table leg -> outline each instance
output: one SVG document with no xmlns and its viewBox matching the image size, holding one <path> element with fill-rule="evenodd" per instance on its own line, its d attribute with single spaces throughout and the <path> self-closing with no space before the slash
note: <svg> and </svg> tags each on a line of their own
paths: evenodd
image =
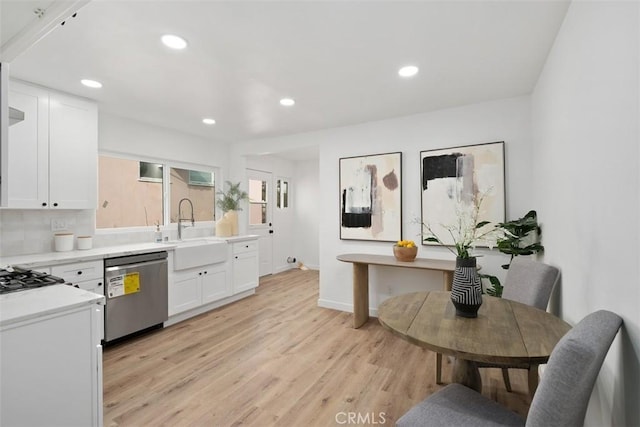
<svg viewBox="0 0 640 427">
<path fill-rule="evenodd" d="M 451 271 L 443 271 L 443 290 L 446 291 L 451 291 L 452 287 L 453 277 L 453 272 Z"/>
<path fill-rule="evenodd" d="M 462 359 L 456 357 L 454 364 L 452 377 L 452 381 L 466 386 L 481 393 L 482 391 L 482 382 L 479 370 L 475 362 Z"/>
<path fill-rule="evenodd" d="M 369 315 L 369 296 L 368 273 L 368 264 L 354 263 L 353 266 L 353 300 L 354 328 L 358 328 L 367 322 Z"/>
</svg>

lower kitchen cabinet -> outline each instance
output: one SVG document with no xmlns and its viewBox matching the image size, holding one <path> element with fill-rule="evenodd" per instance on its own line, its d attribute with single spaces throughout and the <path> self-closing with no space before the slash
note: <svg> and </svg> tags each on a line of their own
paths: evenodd
<svg viewBox="0 0 640 427">
<path fill-rule="evenodd" d="M 232 248 L 233 256 L 232 260 L 233 270 L 233 293 L 235 294 L 256 288 L 258 285 L 258 241 L 246 241 L 232 244 Z"/>
<path fill-rule="evenodd" d="M 227 254 L 225 262 L 185 269 L 171 269 L 169 280 L 169 320 L 164 326 L 173 324 L 251 295 L 258 284 L 258 243 L 256 239 L 228 243 Z M 169 253 L 170 265 L 175 265 L 173 261 L 173 254 Z"/>
<path fill-rule="evenodd" d="M 202 306 L 208 303 L 216 301 L 232 295 L 230 284 L 227 275 L 226 263 L 219 263 L 182 271 L 177 271 L 173 272 L 173 278 L 169 287 L 169 316 Z"/>
<path fill-rule="evenodd" d="M 104 295 L 104 283 L 103 260 L 97 261 L 90 261 L 59 265 L 53 265 L 50 269 L 52 275 L 63 278 L 68 283 L 70 283 L 74 286 L 100 295 Z M 99 312 L 98 323 L 100 339 L 104 339 L 104 320 L 103 305 L 98 308 Z"/>
<path fill-rule="evenodd" d="M 102 349 L 99 336 L 97 304 L 91 304 L 5 326 L 0 329 L 0 397 L 0 425 L 7 426 L 102 426 Z"/>
</svg>

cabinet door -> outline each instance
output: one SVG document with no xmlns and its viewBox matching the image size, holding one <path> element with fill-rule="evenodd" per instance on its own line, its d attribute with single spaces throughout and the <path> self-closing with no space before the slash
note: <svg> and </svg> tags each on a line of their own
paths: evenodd
<svg viewBox="0 0 640 427">
<path fill-rule="evenodd" d="M 247 252 L 243 253 L 235 254 L 233 260 L 233 290 L 234 294 L 258 287 L 258 257 L 257 252 Z"/>
<path fill-rule="evenodd" d="M 96 293 L 100 295 L 104 295 L 103 279 L 93 279 L 88 281 L 76 282 L 73 284 L 81 289 Z M 103 306 L 96 305 L 95 311 L 97 316 L 96 320 L 97 328 L 97 332 L 100 340 L 104 340 L 104 315 Z"/>
<path fill-rule="evenodd" d="M 9 106 L 24 112 L 24 120 L 9 127 L 8 134 L 8 140 L 2 142 L 2 187 L 1 191 L 2 201 L 2 206 L 14 208 L 35 208 L 48 206 L 48 187 L 49 165 L 48 140 L 48 111 L 49 99 L 48 92 L 40 88 L 20 84 L 11 81 L 9 93 Z"/>
<path fill-rule="evenodd" d="M 190 309 L 195 308 L 201 305 L 201 279 L 197 272 L 189 272 L 174 275 L 169 287 L 168 298 L 169 312 L 169 316 L 177 314 Z"/>
<path fill-rule="evenodd" d="M 97 338 L 94 333 L 92 305 L 71 311 L 31 320 L 0 330 L 0 341 L 2 345 L 2 356 L 0 364 L 0 396 L 0 412 L 2 416 L 2 425 L 41 426 L 85 426 L 98 425 L 99 401 L 102 391 L 98 375 Z"/>
<path fill-rule="evenodd" d="M 213 266 L 207 266 L 202 272 L 202 303 L 205 304 L 211 302 L 230 296 L 232 293 L 227 284 L 226 269 Z"/>
<path fill-rule="evenodd" d="M 97 108 L 94 103 L 81 99 L 51 92 L 50 97 L 49 118 L 49 193 L 50 207 L 66 209 L 95 209 L 97 193 Z"/>
</svg>

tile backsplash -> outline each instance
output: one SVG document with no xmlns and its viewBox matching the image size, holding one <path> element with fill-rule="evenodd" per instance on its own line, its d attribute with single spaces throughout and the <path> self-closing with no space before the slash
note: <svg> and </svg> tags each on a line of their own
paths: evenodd
<svg viewBox="0 0 640 427">
<path fill-rule="evenodd" d="M 0 257 L 53 252 L 54 248 L 54 234 L 60 232 L 70 232 L 77 236 L 86 235 L 93 236 L 93 247 L 100 247 L 112 246 L 136 243 L 152 242 L 154 238 L 154 229 L 147 229 L 131 231 L 101 233 L 95 234 L 95 210 L 24 210 L 0 209 Z M 213 226 L 196 226 L 196 228 L 185 228 L 185 238 L 209 236 L 213 234 Z M 170 240 L 177 238 L 177 233 L 175 229 L 164 231 Z M 52 225 L 63 229 L 52 230 Z"/>
<path fill-rule="evenodd" d="M 72 210 L 13 210 L 1 209 L 0 214 L 0 256 L 8 256 L 52 252 L 54 248 L 54 233 L 59 232 L 71 232 L 77 235 L 94 235 L 95 211 L 91 210 L 84 210 L 80 211 Z M 58 227 L 57 231 L 52 230 L 52 222 Z"/>
</svg>

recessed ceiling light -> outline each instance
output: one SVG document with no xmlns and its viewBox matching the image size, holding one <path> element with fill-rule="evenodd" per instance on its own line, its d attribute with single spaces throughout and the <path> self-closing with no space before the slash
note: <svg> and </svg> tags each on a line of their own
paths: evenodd
<svg viewBox="0 0 640 427">
<path fill-rule="evenodd" d="M 202 121 L 204 124 L 211 125 L 215 124 L 217 122 L 214 119 L 210 118 L 204 118 Z"/>
<path fill-rule="evenodd" d="M 164 44 L 168 47 L 173 49 L 180 50 L 186 48 L 187 44 L 186 40 L 178 36 L 174 35 L 166 34 L 168 35 L 163 35 L 161 39 Z"/>
<path fill-rule="evenodd" d="M 401 68 L 398 72 L 398 74 L 402 77 L 411 77 L 417 74 L 419 70 L 418 67 L 410 65 L 411 66 L 405 66 Z"/>
<path fill-rule="evenodd" d="M 295 104 L 295 100 L 294 100 L 290 98 L 283 98 L 280 100 L 280 104 L 283 106 L 292 106 Z"/>
<path fill-rule="evenodd" d="M 81 82 L 84 85 L 91 88 L 100 88 L 102 87 L 102 83 L 100 83 L 100 82 L 88 79 L 82 79 Z"/>
</svg>

